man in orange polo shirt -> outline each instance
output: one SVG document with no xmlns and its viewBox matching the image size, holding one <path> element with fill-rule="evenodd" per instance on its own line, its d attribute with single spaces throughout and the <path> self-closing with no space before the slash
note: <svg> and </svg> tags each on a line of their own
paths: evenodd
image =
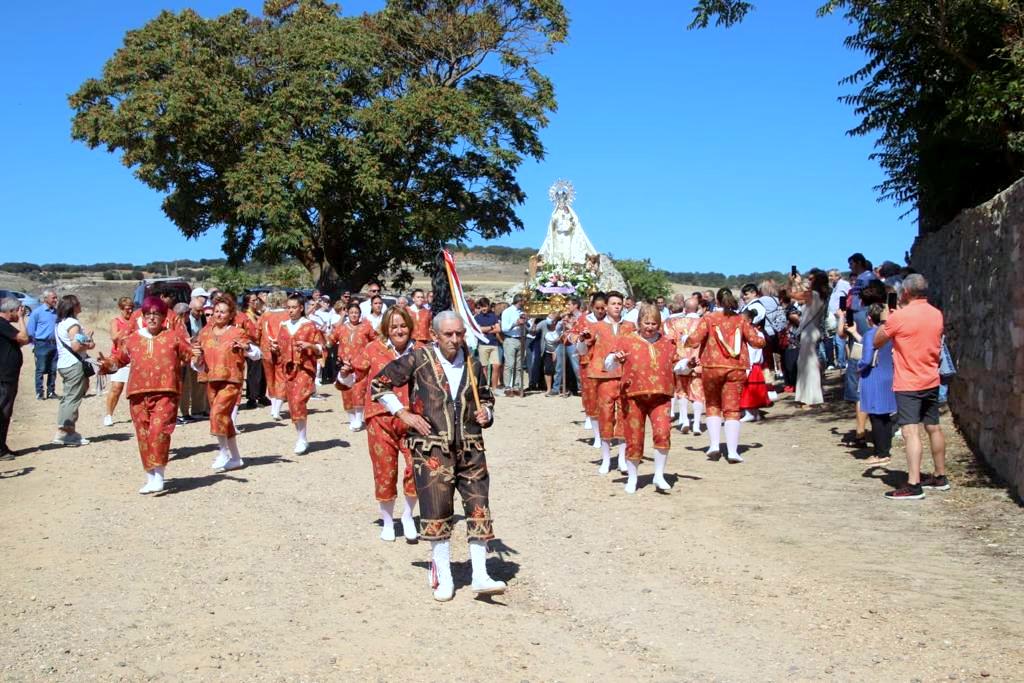
<svg viewBox="0 0 1024 683">
<path fill-rule="evenodd" d="M 892 340 L 894 368 L 893 387 L 896 396 L 897 418 L 904 440 L 908 464 L 908 483 L 904 487 L 885 493 L 889 500 L 915 500 L 925 498 L 924 488 L 946 490 L 950 488 L 945 471 L 945 441 L 939 422 L 938 396 L 940 380 L 939 371 L 943 318 L 942 313 L 927 302 L 928 283 L 922 275 L 913 274 L 904 279 L 901 297 L 902 307 L 889 315 L 883 327 L 876 332 L 873 345 L 876 350 Z M 919 425 L 923 424 L 928 436 L 935 469 L 935 473 L 921 478 L 922 446 Z"/>
</svg>

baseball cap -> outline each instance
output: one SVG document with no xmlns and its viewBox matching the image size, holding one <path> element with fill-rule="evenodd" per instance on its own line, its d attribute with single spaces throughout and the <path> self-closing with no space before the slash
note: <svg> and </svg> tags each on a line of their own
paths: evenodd
<svg viewBox="0 0 1024 683">
<path fill-rule="evenodd" d="M 208 291 L 201 287 L 196 287 L 191 292 L 191 297 L 193 298 L 198 297 L 202 297 L 209 298 L 210 295 Z"/>
</svg>

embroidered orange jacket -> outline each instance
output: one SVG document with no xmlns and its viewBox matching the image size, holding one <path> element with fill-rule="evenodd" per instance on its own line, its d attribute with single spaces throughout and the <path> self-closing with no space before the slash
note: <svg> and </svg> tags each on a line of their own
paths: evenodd
<svg viewBox="0 0 1024 683">
<path fill-rule="evenodd" d="M 163 331 L 152 337 L 137 333 L 133 333 L 124 338 L 112 355 L 120 366 L 131 364 L 131 370 L 126 389 L 128 398 L 137 395 L 151 393 L 167 393 L 180 394 L 182 378 L 181 369 L 189 362 L 191 355 L 191 346 L 181 327 L 171 331 Z"/>
<path fill-rule="evenodd" d="M 627 335 L 636 331 L 634 324 L 628 321 L 620 321 L 616 327 L 609 318 L 605 317 L 602 321 L 588 323 L 588 328 L 591 332 L 592 336 L 588 342 L 592 362 L 588 366 L 588 376 L 593 379 L 616 379 L 622 376 L 621 367 L 608 372 L 604 368 L 604 360 L 623 336 Z"/>
<path fill-rule="evenodd" d="M 623 393 L 628 397 L 648 395 L 659 395 L 670 396 L 674 394 L 674 377 L 673 368 L 678 358 L 675 342 L 663 334 L 653 343 L 646 340 L 637 332 L 624 336 L 620 336 L 612 351 L 622 351 L 627 355 L 622 367 L 622 375 L 621 384 Z"/>
<path fill-rule="evenodd" d="M 699 363 L 706 368 L 748 369 L 749 357 L 745 342 L 756 348 L 764 348 L 765 341 L 751 324 L 746 316 L 737 314 L 727 315 L 719 310 L 704 316 L 695 330 L 687 340 L 687 346 L 696 349 L 700 349 Z"/>
<path fill-rule="evenodd" d="M 357 384 L 362 383 L 364 387 L 364 415 L 366 419 L 383 414 L 388 414 L 387 410 L 383 405 L 372 399 L 369 380 L 375 377 L 390 363 L 399 357 L 397 351 L 379 339 L 375 339 L 361 349 L 356 355 L 352 362 L 353 367 L 356 374 Z M 391 388 L 401 402 L 404 407 L 409 408 L 409 385 Z"/>
<path fill-rule="evenodd" d="M 220 335 L 215 334 L 216 326 L 208 325 L 199 332 L 199 343 L 203 353 L 203 363 L 206 369 L 198 374 L 198 382 L 225 382 L 242 385 L 245 375 L 245 350 L 250 342 L 245 330 L 233 325 L 223 329 Z M 233 346 L 236 341 L 242 345 L 242 349 L 234 349 Z"/>
</svg>

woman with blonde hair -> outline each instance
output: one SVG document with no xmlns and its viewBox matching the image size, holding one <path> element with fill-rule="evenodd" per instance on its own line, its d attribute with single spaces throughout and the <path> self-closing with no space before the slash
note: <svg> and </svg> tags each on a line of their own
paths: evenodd
<svg viewBox="0 0 1024 683">
<path fill-rule="evenodd" d="M 403 482 L 405 505 L 401 519 L 403 534 L 407 540 L 414 541 L 418 536 L 413 516 L 417 495 L 413 474 L 412 457 L 405 437 L 407 429 L 402 420 L 391 414 L 385 406 L 371 398 L 369 382 L 394 360 L 413 352 L 415 346 L 411 339 L 414 321 L 408 310 L 395 306 L 387 309 L 382 316 L 378 337 L 361 348 L 352 359 L 343 362 L 338 375 L 339 384 L 352 388 L 361 383 L 362 402 L 368 438 L 368 449 L 373 471 L 374 492 L 382 522 L 381 540 L 390 542 L 396 540 L 393 515 L 397 498 L 398 458 L 400 453 L 405 463 Z M 394 393 L 405 408 L 409 408 L 409 386 L 393 387 Z"/>
</svg>

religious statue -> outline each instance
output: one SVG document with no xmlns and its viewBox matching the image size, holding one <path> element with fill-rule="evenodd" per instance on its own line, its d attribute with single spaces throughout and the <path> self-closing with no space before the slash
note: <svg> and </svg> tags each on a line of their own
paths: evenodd
<svg viewBox="0 0 1024 683">
<path fill-rule="evenodd" d="M 576 194 L 571 183 L 565 180 L 557 180 L 549 190 L 549 198 L 555 206 L 550 219 L 547 235 L 537 255 L 547 264 L 572 264 L 585 265 L 589 256 L 596 256 L 598 252 L 585 233 L 578 217 L 572 206 Z"/>
</svg>

